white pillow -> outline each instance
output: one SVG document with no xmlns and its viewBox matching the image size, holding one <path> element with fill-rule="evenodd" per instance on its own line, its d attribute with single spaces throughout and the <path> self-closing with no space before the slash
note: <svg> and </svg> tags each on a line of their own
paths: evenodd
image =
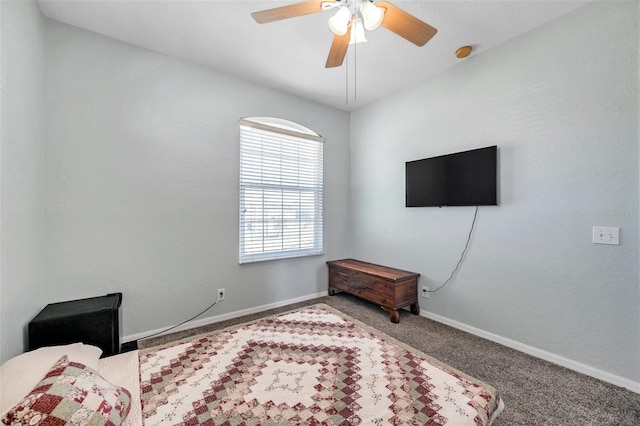
<svg viewBox="0 0 640 426">
<path fill-rule="evenodd" d="M 69 345 L 45 347 L 19 355 L 9 360 L 0 366 L 0 414 L 3 415 L 30 393 L 34 386 L 46 375 L 49 370 L 62 356 L 67 355 L 69 360 L 81 363 L 95 370 L 98 370 L 98 363 L 102 350 L 97 347 L 80 343 L 75 343 Z"/>
</svg>

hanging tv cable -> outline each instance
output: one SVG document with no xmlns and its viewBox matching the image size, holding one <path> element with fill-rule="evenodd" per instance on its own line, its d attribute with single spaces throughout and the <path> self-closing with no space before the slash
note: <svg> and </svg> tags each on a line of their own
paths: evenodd
<svg viewBox="0 0 640 426">
<path fill-rule="evenodd" d="M 466 252 L 469 246 L 471 238 L 475 225 L 479 206 L 476 206 L 474 215 L 470 230 L 469 231 L 467 240 L 465 246 L 457 263 L 454 269 L 449 276 L 445 282 L 434 290 L 428 290 L 427 293 L 434 293 L 446 286 L 448 282 L 452 279 L 454 275 L 458 270 L 464 258 Z"/>
</svg>

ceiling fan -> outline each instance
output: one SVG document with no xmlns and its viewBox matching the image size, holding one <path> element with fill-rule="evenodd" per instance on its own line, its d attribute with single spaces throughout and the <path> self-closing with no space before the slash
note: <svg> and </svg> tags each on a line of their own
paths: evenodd
<svg viewBox="0 0 640 426">
<path fill-rule="evenodd" d="M 397 7 L 385 1 L 380 1 L 376 3 L 372 0 L 311 0 L 303 2 L 255 12 L 251 14 L 255 21 L 261 24 L 325 11 L 337 8 L 337 13 L 329 19 L 329 26 L 335 35 L 329 53 L 325 67 L 329 68 L 341 66 L 344 60 L 349 44 L 358 44 L 366 41 L 364 30 L 373 30 L 380 25 L 402 37 L 418 46 L 423 46 L 436 34 L 437 30 L 419 19 Z"/>
</svg>

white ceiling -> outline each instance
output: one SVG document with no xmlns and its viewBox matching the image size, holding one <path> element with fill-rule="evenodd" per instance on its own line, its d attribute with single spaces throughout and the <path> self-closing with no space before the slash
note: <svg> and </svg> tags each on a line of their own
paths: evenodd
<svg viewBox="0 0 640 426">
<path fill-rule="evenodd" d="M 583 5 L 588 1 L 509 0 L 505 1 L 476 0 L 422 1 L 390 0 L 394 4 L 439 30 L 434 38 L 423 47 L 418 47 L 381 27 L 367 33 L 368 43 L 348 48 L 347 66 L 331 69 L 323 68 L 333 36 L 327 24 L 331 11 L 265 24 L 257 24 L 249 14 L 254 11 L 295 3 L 287 0 L 265 1 L 175 0 L 171 1 L 135 0 L 86 0 L 82 1 L 38 0 L 43 14 L 50 18 L 136 45 L 203 65 L 213 69 L 347 111 L 353 111 L 392 93 L 412 86 L 461 62 L 453 55 L 458 47 L 471 44 L 475 50 L 467 60 Z M 347 99 L 347 76 L 349 95 Z"/>
</svg>

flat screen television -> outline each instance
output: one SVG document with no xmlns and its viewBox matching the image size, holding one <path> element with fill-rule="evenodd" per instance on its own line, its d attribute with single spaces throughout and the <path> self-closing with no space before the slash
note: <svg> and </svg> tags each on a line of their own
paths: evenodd
<svg viewBox="0 0 640 426">
<path fill-rule="evenodd" d="M 479 205 L 497 205 L 497 145 L 473 150 L 406 162 L 406 207 L 474 206 Z"/>
</svg>

